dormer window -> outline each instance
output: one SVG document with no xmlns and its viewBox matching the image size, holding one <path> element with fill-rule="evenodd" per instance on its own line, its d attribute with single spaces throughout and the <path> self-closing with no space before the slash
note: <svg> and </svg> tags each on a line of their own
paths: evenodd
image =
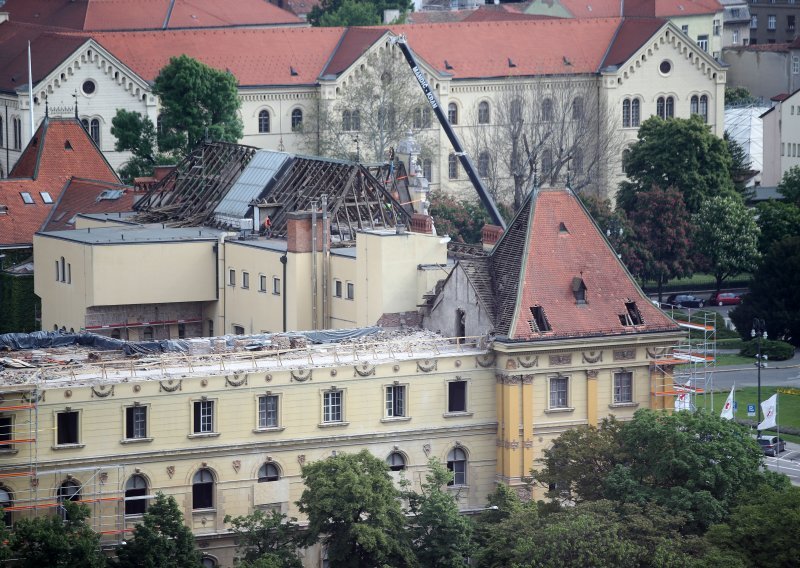
<svg viewBox="0 0 800 568">
<path fill-rule="evenodd" d="M 559 234 L 562 235 L 568 235 L 569 231 L 564 222 L 560 222 L 559 227 Z"/>
<path fill-rule="evenodd" d="M 641 325 L 644 323 L 641 315 L 635 302 L 630 301 L 625 303 L 626 312 L 619 315 L 620 323 L 624 326 L 634 326 Z"/>
<path fill-rule="evenodd" d="M 0 205 L 0 215 L 4 215 L 8 214 L 8 206 L 6 205 Z"/>
<path fill-rule="evenodd" d="M 64 149 L 67 151 L 72 151 L 73 149 L 73 148 L 70 142 L 67 139 L 64 144 Z"/>
<path fill-rule="evenodd" d="M 34 204 L 34 200 L 30 193 L 28 192 L 20 192 L 20 195 L 22 199 L 25 204 Z"/>
<path fill-rule="evenodd" d="M 41 200 L 42 198 L 43 203 L 48 204 L 52 204 L 53 200 L 51 196 L 48 192 L 40 192 Z"/>
<path fill-rule="evenodd" d="M 551 331 L 551 328 L 544 311 L 543 306 L 535 305 L 530 308 L 533 318 L 529 322 L 532 332 L 542 333 Z"/>
<path fill-rule="evenodd" d="M 581 277 L 574 277 L 572 281 L 572 291 L 576 301 L 576 304 L 586 304 L 586 291 L 587 289 L 585 284 Z"/>
</svg>

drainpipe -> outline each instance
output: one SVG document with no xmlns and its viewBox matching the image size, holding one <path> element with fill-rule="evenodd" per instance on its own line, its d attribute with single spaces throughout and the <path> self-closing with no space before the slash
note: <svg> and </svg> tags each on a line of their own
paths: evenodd
<svg viewBox="0 0 800 568">
<path fill-rule="evenodd" d="M 322 218 L 323 222 L 322 231 L 323 231 L 322 238 L 323 255 L 322 272 L 322 329 L 326 329 L 330 328 L 329 319 L 328 284 L 329 244 L 328 233 L 329 235 L 328 220 L 328 207 L 327 194 L 322 194 Z"/>
<path fill-rule="evenodd" d="M 283 288 L 282 292 L 283 315 L 283 332 L 287 332 L 287 293 L 288 289 L 287 282 L 287 273 L 288 253 L 287 251 L 284 255 L 280 257 L 280 261 L 283 266 Z"/>
<path fill-rule="evenodd" d="M 312 288 L 312 329 L 317 329 L 318 294 L 317 293 L 317 221 L 317 205 L 316 201 L 311 201 L 312 213 L 312 225 L 311 229 L 312 249 L 312 274 L 311 278 Z"/>
</svg>

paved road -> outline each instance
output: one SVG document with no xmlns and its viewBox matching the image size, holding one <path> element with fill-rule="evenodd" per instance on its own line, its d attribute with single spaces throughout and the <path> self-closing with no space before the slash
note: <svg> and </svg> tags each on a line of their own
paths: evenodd
<svg viewBox="0 0 800 568">
<path fill-rule="evenodd" d="M 800 486 L 800 444 L 788 442 L 786 443 L 787 450 L 776 457 L 765 456 L 765 464 L 767 469 L 787 475 L 790 479 L 792 484 L 796 486 Z"/>
<path fill-rule="evenodd" d="M 761 368 L 761 386 L 782 386 L 800 388 L 800 352 L 790 360 L 777 362 L 767 362 L 767 367 Z M 754 363 L 748 366 L 725 366 L 717 367 L 713 377 L 713 386 L 715 390 L 728 390 L 734 384 L 739 387 L 757 386 L 758 382 L 757 368 Z"/>
</svg>

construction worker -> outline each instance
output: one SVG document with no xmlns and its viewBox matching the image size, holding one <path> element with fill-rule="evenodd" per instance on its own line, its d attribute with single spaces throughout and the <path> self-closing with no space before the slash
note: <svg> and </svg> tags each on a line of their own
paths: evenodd
<svg viewBox="0 0 800 568">
<path fill-rule="evenodd" d="M 267 238 L 271 238 L 272 231 L 271 230 L 271 220 L 268 215 L 263 222 L 260 233 L 262 236 L 266 236 Z"/>
</svg>

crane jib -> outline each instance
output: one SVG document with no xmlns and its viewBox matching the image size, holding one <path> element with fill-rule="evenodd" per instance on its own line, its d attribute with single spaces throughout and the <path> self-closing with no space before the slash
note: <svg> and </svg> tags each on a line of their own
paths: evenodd
<svg viewBox="0 0 800 568">
<path fill-rule="evenodd" d="M 438 108 L 438 103 L 435 97 L 431 91 L 430 92 L 430 87 L 423 74 L 417 66 L 413 66 L 412 70 L 419 83 L 425 92 L 425 94 L 430 104 L 434 109 Z"/>
</svg>

